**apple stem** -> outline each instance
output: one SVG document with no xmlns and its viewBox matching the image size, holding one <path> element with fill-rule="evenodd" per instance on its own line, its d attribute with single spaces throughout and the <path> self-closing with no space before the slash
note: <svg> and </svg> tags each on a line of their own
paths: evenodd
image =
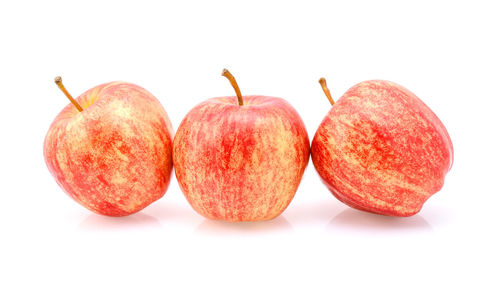
<svg viewBox="0 0 500 286">
<path fill-rule="evenodd" d="M 319 82 L 322 88 L 330 103 L 333 106 L 335 102 L 334 101 L 331 95 L 330 91 L 327 86 L 326 79 L 322 77 L 323 78 L 320 78 Z"/>
<path fill-rule="evenodd" d="M 236 93 L 238 100 L 238 102 L 239 106 L 243 106 L 243 98 L 241 92 L 237 83 L 234 77 L 227 69 L 223 69 L 222 76 L 226 77 L 230 82 Z"/>
<path fill-rule="evenodd" d="M 76 108 L 80 113 L 81 111 L 82 113 L 83 109 L 79 103 L 71 96 L 64 86 L 62 82 L 62 78 L 59 76 L 57 76 L 54 81 L 62 92 L 63 92 L 70 101 Z"/>
</svg>

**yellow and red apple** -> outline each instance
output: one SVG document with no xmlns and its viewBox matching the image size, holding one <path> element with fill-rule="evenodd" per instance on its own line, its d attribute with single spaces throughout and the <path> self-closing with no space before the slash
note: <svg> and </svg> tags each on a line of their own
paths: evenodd
<svg viewBox="0 0 500 286">
<path fill-rule="evenodd" d="M 291 105 L 281 98 L 265 96 L 242 96 L 234 79 L 228 71 L 224 70 L 223 75 L 228 78 L 236 91 L 238 97 L 218 97 L 209 99 L 197 105 L 184 118 L 175 136 L 173 148 L 173 160 L 177 179 L 184 194 L 191 206 L 200 214 L 210 219 L 232 221 L 256 221 L 272 219 L 282 213 L 289 204 L 296 192 L 309 159 L 309 139 L 304 125 L 299 115 Z"/>
<path fill-rule="evenodd" d="M 312 141 L 311 152 L 313 163 L 322 180 L 335 197 L 346 204 L 357 209 L 385 215 L 398 216 L 410 216 L 419 212 L 427 199 L 443 187 L 445 176 L 451 168 L 453 160 L 453 149 L 451 140 L 445 127 L 436 115 L 420 99 L 407 89 L 393 82 L 378 80 L 361 82 L 350 89 L 334 104 L 324 79 L 320 79 L 320 83 L 333 106 L 320 125 Z"/>
<path fill-rule="evenodd" d="M 67 93 L 58 76 L 56 82 L 74 104 L 68 104 L 56 117 L 48 130 L 44 144 L 44 155 L 47 166 L 61 188 L 76 201 L 95 213 L 111 216 L 125 216 L 139 211 L 164 195 L 169 183 L 172 167 L 172 151 L 173 129 L 167 114 L 158 100 L 146 90 L 134 84 L 122 82 L 112 82 L 96 86 L 74 99 Z"/>
</svg>

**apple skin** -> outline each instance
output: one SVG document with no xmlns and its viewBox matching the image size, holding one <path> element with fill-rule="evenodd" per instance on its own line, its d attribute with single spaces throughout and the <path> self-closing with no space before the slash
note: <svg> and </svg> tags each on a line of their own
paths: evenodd
<svg viewBox="0 0 500 286">
<path fill-rule="evenodd" d="M 164 195 L 168 186 L 172 169 L 172 151 L 173 129 L 167 114 L 158 100 L 150 93 L 137 85 L 121 82 L 112 82 L 92 88 L 76 99 L 84 109 L 81 113 L 71 104 L 67 105 L 54 120 L 47 133 L 44 144 L 44 157 L 49 170 L 61 188 L 71 197 L 83 206 L 96 213 L 109 216 L 125 216 L 139 211 Z"/>
<path fill-rule="evenodd" d="M 218 97 L 206 100 L 193 108 L 182 121 L 174 138 L 173 157 L 176 176 L 183 193 L 193 208 L 202 215 L 210 219 L 236 222 L 270 220 L 283 212 L 294 197 L 304 171 L 308 163 L 310 150 L 308 135 L 305 127 L 299 115 L 291 105 L 281 98 L 262 96 L 243 96 L 244 105 L 239 107 L 235 97 Z"/>
<path fill-rule="evenodd" d="M 392 82 L 380 80 L 373 80 L 359 83 L 348 90 L 333 106 L 318 128 L 311 145 L 311 155 L 313 163 L 322 180 L 335 197 L 344 203 L 356 209 L 389 216 L 411 216 L 419 212 L 427 199 L 442 188 L 445 176 L 450 169 L 453 161 L 453 148 L 451 140 L 442 122 L 422 101 L 406 88 Z"/>
</svg>

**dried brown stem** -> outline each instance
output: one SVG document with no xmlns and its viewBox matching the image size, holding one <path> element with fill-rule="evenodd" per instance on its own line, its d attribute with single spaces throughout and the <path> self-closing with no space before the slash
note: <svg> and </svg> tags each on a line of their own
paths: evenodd
<svg viewBox="0 0 500 286">
<path fill-rule="evenodd" d="M 72 97 L 66 89 L 62 82 L 62 78 L 59 76 L 57 76 L 54 81 L 60 89 L 66 96 L 70 101 L 77 109 L 80 112 L 84 111 L 83 110 L 83 109 L 79 103 Z"/>
<path fill-rule="evenodd" d="M 222 76 L 226 77 L 230 82 L 236 93 L 238 100 L 239 107 L 243 105 L 243 98 L 241 92 L 237 83 L 234 77 L 227 69 L 223 69 Z"/>
<path fill-rule="evenodd" d="M 319 82 L 322 88 L 330 103 L 333 106 L 335 102 L 334 101 L 331 95 L 330 91 L 327 86 L 326 79 L 322 77 L 323 78 L 320 78 Z"/>
</svg>

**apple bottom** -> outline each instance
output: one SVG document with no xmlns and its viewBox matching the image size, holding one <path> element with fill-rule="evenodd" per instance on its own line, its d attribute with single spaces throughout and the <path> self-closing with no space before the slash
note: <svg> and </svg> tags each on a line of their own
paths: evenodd
<svg viewBox="0 0 500 286">
<path fill-rule="evenodd" d="M 327 186 L 329 190 L 338 200 L 347 205 L 358 210 L 381 215 L 403 217 L 409 217 L 419 213 L 424 204 L 432 194 L 436 193 L 441 187 L 426 196 L 422 195 L 419 196 L 412 193 L 412 201 L 414 202 L 412 207 L 404 206 L 388 202 L 378 198 L 374 199 L 382 202 L 388 206 L 384 207 L 376 207 L 380 204 L 374 203 L 370 205 L 362 201 L 371 200 L 368 198 L 358 199 L 352 198 L 344 194 L 334 187 L 322 180 Z M 399 197 L 403 197 L 411 191 L 402 188 L 400 191 L 395 191 L 393 196 Z"/>
<path fill-rule="evenodd" d="M 250 222 L 271 220 L 283 213 L 293 199 L 296 191 L 296 187 L 291 189 L 288 187 L 285 193 L 277 196 L 281 191 L 276 188 L 262 188 L 251 191 L 247 188 L 245 192 L 241 189 L 228 187 L 224 190 L 219 190 L 216 195 L 209 195 L 203 199 L 200 199 L 200 196 L 194 196 L 184 193 L 189 203 L 196 212 L 205 217 L 212 220 L 223 220 L 231 222 Z"/>
<path fill-rule="evenodd" d="M 75 201 L 87 209 L 97 214 L 113 217 L 121 217 L 130 215 L 138 212 L 145 208 L 152 203 L 161 198 L 165 194 L 169 184 L 169 177 L 165 176 L 159 185 L 153 188 L 144 189 L 130 186 L 131 187 L 109 187 L 104 189 L 88 188 L 87 189 L 86 195 L 75 192 L 71 193 L 67 191 L 64 185 L 59 184 L 67 195 L 68 195 Z"/>
</svg>

